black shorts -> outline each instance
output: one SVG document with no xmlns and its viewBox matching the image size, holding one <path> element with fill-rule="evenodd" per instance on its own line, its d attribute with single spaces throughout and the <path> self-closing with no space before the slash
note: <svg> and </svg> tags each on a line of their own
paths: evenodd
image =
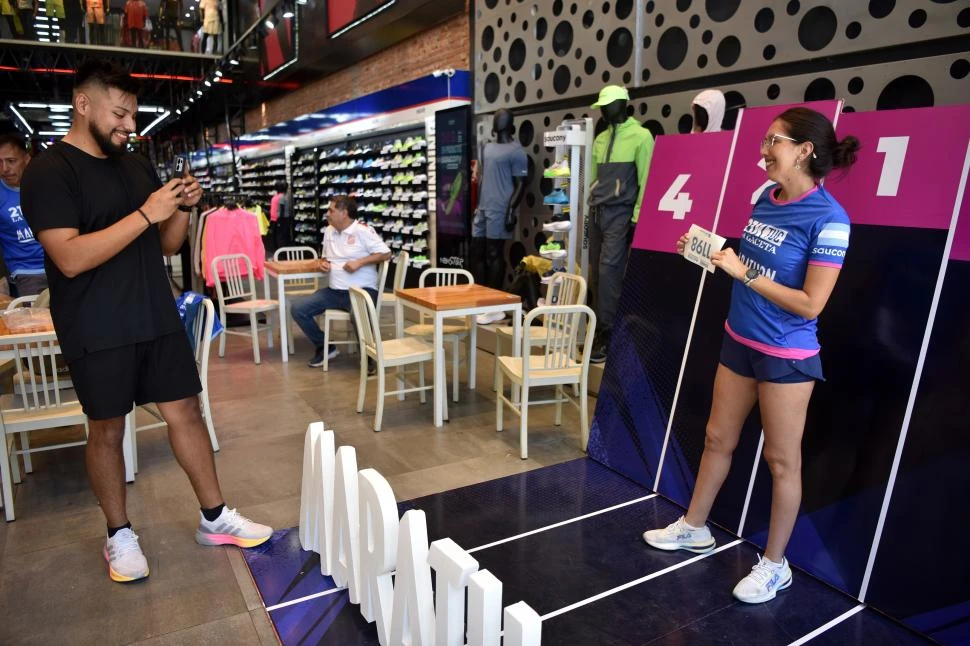
<svg viewBox="0 0 970 646">
<path fill-rule="evenodd" d="M 824 381 L 819 353 L 805 359 L 789 359 L 770 356 L 740 343 L 725 332 L 719 359 L 720 363 L 742 377 L 753 378 L 760 382 L 785 383 L 799 383 L 817 380 Z"/>
<path fill-rule="evenodd" d="M 102 420 L 124 416 L 131 411 L 133 403 L 139 405 L 150 403 L 176 401 L 197 395 L 202 391 L 198 371 L 187 335 L 183 330 L 153 340 L 87 354 L 69 363 L 71 378 L 84 412 L 91 420 Z"/>
</svg>

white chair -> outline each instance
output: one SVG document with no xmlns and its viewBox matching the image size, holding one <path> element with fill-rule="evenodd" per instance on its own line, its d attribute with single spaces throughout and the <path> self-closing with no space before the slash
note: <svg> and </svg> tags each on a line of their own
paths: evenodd
<svg viewBox="0 0 970 646">
<path fill-rule="evenodd" d="M 589 432 L 588 407 L 587 403 L 589 362 L 592 344 L 587 338 L 580 361 L 574 359 L 579 331 L 595 329 L 596 317 L 592 310 L 584 305 L 538 307 L 529 312 L 524 321 L 525 331 L 529 330 L 536 319 L 543 317 L 544 336 L 537 341 L 531 333 L 523 332 L 522 357 L 501 356 L 497 358 L 500 368 L 496 401 L 496 431 L 503 431 L 503 405 L 507 405 L 520 416 L 520 457 L 527 460 L 528 410 L 530 405 L 557 404 L 555 425 L 562 424 L 562 402 L 568 401 L 580 409 L 581 447 L 586 450 Z M 555 399 L 530 402 L 531 388 L 555 385 Z M 521 403 L 515 402 L 504 395 L 504 381 L 506 377 L 521 390 Z M 579 385 L 579 402 L 566 394 L 563 385 Z M 542 347 L 542 354 L 533 354 L 532 349 Z M 586 326 L 582 326 L 582 318 L 586 318 Z"/>
<path fill-rule="evenodd" d="M 577 274 L 557 273 L 549 283 L 546 292 L 546 305 L 578 305 L 585 304 L 587 289 L 586 280 Z M 495 328 L 496 345 L 493 378 L 493 390 L 498 390 L 498 379 L 499 375 L 498 358 L 501 354 L 503 344 L 507 346 L 511 343 L 513 335 L 513 326 L 500 326 Z M 546 337 L 543 327 L 522 328 L 526 333 L 531 335 L 535 343 L 539 343 Z"/>
<path fill-rule="evenodd" d="M 367 381 L 374 378 L 377 382 L 377 397 L 374 430 L 381 431 L 384 402 L 385 397 L 392 395 L 403 395 L 410 392 L 420 392 L 420 403 L 426 402 L 425 390 L 433 389 L 433 385 L 425 386 L 424 362 L 433 362 L 434 350 L 430 344 L 420 339 L 412 337 L 382 341 L 377 311 L 368 294 L 360 288 L 351 288 L 350 293 L 351 301 L 360 347 L 360 375 L 357 408 L 358 413 L 363 412 Z M 419 386 L 408 388 L 403 372 L 399 371 L 397 375 L 399 390 L 389 391 L 385 390 L 386 369 L 418 364 Z M 375 362 L 377 370 L 373 377 L 367 377 L 367 357 Z"/>
<path fill-rule="evenodd" d="M 332 340 L 332 323 L 340 322 L 345 323 L 350 329 L 351 317 L 350 312 L 334 309 L 329 309 L 324 311 L 322 326 L 327 345 L 324 349 L 324 360 L 323 369 L 326 373 L 329 369 L 329 345 L 349 345 L 354 346 L 358 345 L 358 341 L 351 336 L 349 328 L 347 338 L 342 340 Z M 377 311 L 381 310 L 386 280 L 388 271 L 389 261 L 383 261 L 378 267 L 377 303 L 376 307 Z"/>
<path fill-rule="evenodd" d="M 0 400 L 0 477 L 2 484 L 0 490 L 7 522 L 15 519 L 12 483 L 22 482 L 17 456 L 38 452 L 83 445 L 87 442 L 87 419 L 76 397 L 63 394 L 57 370 L 51 368 L 60 351 L 55 332 L 28 335 L 22 340 L 5 340 L 5 352 L 10 352 L 15 362 L 16 373 L 14 380 L 24 396 L 4 395 Z M 16 450 L 12 441 L 14 434 L 76 425 L 84 425 L 84 440 L 39 447 Z M 25 459 L 25 471 L 30 471 Z"/>
<path fill-rule="evenodd" d="M 216 289 L 220 312 L 220 318 L 225 330 L 219 341 L 219 356 L 223 357 L 225 353 L 225 334 L 251 336 L 253 347 L 254 362 L 259 365 L 260 361 L 258 334 L 260 328 L 257 318 L 262 312 L 266 316 L 268 332 L 268 346 L 272 347 L 273 326 L 272 321 L 272 313 L 278 311 L 278 301 L 270 299 L 257 299 L 251 261 L 245 254 L 231 254 L 216 257 L 212 261 L 212 271 L 215 278 Z M 247 314 L 250 320 L 250 333 L 230 330 L 226 325 L 226 317 L 228 313 Z M 224 292 L 220 276 L 224 277 L 227 293 Z"/>
<path fill-rule="evenodd" d="M 214 429 L 207 381 L 209 357 L 210 353 L 212 332 L 215 319 L 215 309 L 211 300 L 207 298 L 202 300 L 199 312 L 195 320 L 193 334 L 195 349 L 195 358 L 203 391 L 199 395 L 202 415 L 211 443 L 214 452 L 218 452 L 220 448 Z M 131 440 L 134 471 L 138 470 L 137 443 L 137 432 L 167 426 L 159 411 L 149 405 L 138 407 L 157 421 L 141 426 L 136 426 L 133 418 Z"/>
<path fill-rule="evenodd" d="M 462 340 L 468 340 L 470 333 L 472 322 L 469 317 L 454 319 L 447 319 L 442 326 L 443 344 L 452 343 L 453 401 L 459 402 L 459 366 L 460 360 L 459 345 Z M 423 271 L 419 278 L 419 287 L 423 288 L 427 286 L 451 286 L 461 284 L 474 284 L 474 276 L 468 271 L 463 269 L 441 268 L 430 268 Z M 420 322 L 404 328 L 404 335 L 421 337 L 427 339 L 433 338 L 434 330 L 433 322 L 428 322 L 426 317 L 422 314 Z M 468 359 L 469 375 L 474 374 L 475 366 L 476 348 L 469 342 L 469 355 Z"/>
<path fill-rule="evenodd" d="M 314 248 L 307 246 L 292 246 L 278 248 L 273 255 L 273 261 L 315 260 L 319 257 L 317 252 Z M 305 296 L 315 293 L 319 288 L 319 280 L 314 278 L 295 280 L 288 280 L 283 283 L 287 298 L 294 296 Z M 288 341 L 290 355 L 295 353 L 292 315 L 287 311 Z"/>
<path fill-rule="evenodd" d="M 383 295 L 381 303 L 381 308 L 377 310 L 379 316 L 383 315 L 383 310 L 389 308 L 394 316 L 396 316 L 396 307 L 397 299 L 396 290 L 404 288 L 407 271 L 409 264 L 409 254 L 406 250 L 398 253 L 395 262 L 395 272 L 393 276 L 391 290 Z M 396 320 L 391 324 L 385 324 L 380 327 L 383 329 L 396 324 Z"/>
</svg>

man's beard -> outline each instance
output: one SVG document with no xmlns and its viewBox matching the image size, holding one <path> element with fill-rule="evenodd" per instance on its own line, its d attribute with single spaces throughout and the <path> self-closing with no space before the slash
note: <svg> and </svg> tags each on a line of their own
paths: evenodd
<svg viewBox="0 0 970 646">
<path fill-rule="evenodd" d="M 100 132 L 92 122 L 89 126 L 89 132 L 104 154 L 109 157 L 118 157 L 124 154 L 127 148 L 127 140 L 122 145 L 116 145 L 112 140 L 112 135 L 110 131 L 107 135 Z"/>
</svg>

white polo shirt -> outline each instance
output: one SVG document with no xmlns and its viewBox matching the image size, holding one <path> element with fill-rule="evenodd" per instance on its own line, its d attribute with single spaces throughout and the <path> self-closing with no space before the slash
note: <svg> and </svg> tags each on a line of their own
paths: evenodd
<svg viewBox="0 0 970 646">
<path fill-rule="evenodd" d="M 378 233 L 366 225 L 356 220 L 340 233 L 332 225 L 325 228 L 322 250 L 324 258 L 330 261 L 329 287 L 333 289 L 347 290 L 351 287 L 377 289 L 378 275 L 378 266 L 372 264 L 362 267 L 355 272 L 349 273 L 344 270 L 344 264 L 348 261 L 361 259 L 376 253 L 390 253 L 389 249 Z"/>
</svg>

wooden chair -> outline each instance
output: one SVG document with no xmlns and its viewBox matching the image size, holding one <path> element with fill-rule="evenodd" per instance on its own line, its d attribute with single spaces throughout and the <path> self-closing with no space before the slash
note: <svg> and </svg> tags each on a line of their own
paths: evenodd
<svg viewBox="0 0 970 646">
<path fill-rule="evenodd" d="M 520 457 L 527 460 L 528 410 L 530 405 L 557 404 L 555 425 L 562 424 L 562 402 L 568 401 L 580 409 L 581 447 L 586 450 L 589 432 L 588 407 L 587 403 L 589 362 L 592 347 L 591 338 L 587 338 L 580 361 L 574 359 L 577 349 L 577 337 L 582 329 L 595 330 L 596 318 L 594 312 L 585 305 L 558 305 L 534 308 L 525 318 L 522 344 L 523 352 L 521 357 L 501 356 L 496 359 L 500 367 L 496 403 L 496 431 L 503 431 L 503 405 L 507 405 L 520 416 Z M 530 401 L 532 387 L 555 386 L 555 399 Z M 516 402 L 504 395 L 504 381 L 506 377 L 521 390 L 521 402 Z M 538 339 L 530 331 L 534 322 L 542 316 L 544 334 Z M 579 385 L 578 402 L 565 393 L 563 385 Z M 533 354 L 532 349 L 542 347 L 542 354 Z M 584 317 L 587 325 L 582 325 Z"/>
<path fill-rule="evenodd" d="M 396 305 L 397 301 L 396 290 L 401 289 L 404 287 L 410 257 L 408 251 L 400 251 L 395 260 L 395 272 L 393 276 L 391 290 L 383 295 L 381 302 L 381 308 L 377 310 L 379 316 L 383 315 L 383 310 L 389 308 L 394 316 L 396 316 Z M 382 329 L 396 325 L 396 320 L 391 324 L 381 325 Z"/>
<path fill-rule="evenodd" d="M 367 380 L 372 379 L 377 381 L 377 404 L 374 427 L 375 431 L 381 431 L 384 401 L 385 397 L 392 395 L 403 395 L 410 392 L 420 392 L 420 403 L 426 402 L 425 391 L 433 389 L 433 385 L 425 385 L 424 362 L 434 361 L 434 347 L 419 338 L 411 337 L 382 341 L 377 311 L 368 294 L 360 288 L 351 288 L 351 301 L 360 347 L 360 375 L 357 408 L 358 413 L 363 412 Z M 419 387 L 406 388 L 407 384 L 403 372 L 397 374 L 399 390 L 387 391 L 385 387 L 386 372 L 387 368 L 396 368 L 414 364 L 418 364 Z M 377 370 L 373 377 L 367 376 L 367 357 L 375 362 Z"/>
<path fill-rule="evenodd" d="M 579 275 L 563 273 L 557 273 L 550 282 L 546 292 L 546 305 L 578 305 L 585 304 L 587 289 L 586 281 Z M 512 342 L 513 326 L 500 326 L 495 328 L 495 336 L 496 340 L 494 369 L 493 374 L 493 390 L 498 390 L 498 381 L 499 375 L 498 358 L 501 354 L 503 345 L 507 346 Z M 540 344 L 545 334 L 543 327 L 523 328 L 524 332 L 532 336 L 535 343 Z"/>
<path fill-rule="evenodd" d="M 215 278 L 216 289 L 220 312 L 220 319 L 225 329 L 224 334 L 220 336 L 219 347 L 219 356 L 223 357 L 225 353 L 225 339 L 227 334 L 251 336 L 253 347 L 254 362 L 259 365 L 260 357 L 258 335 L 260 327 L 257 319 L 259 314 L 265 314 L 267 322 L 268 336 L 268 346 L 272 347 L 273 337 L 272 313 L 278 311 L 278 301 L 270 299 L 258 299 L 256 293 L 251 260 L 244 254 L 231 254 L 216 257 L 212 261 L 212 271 Z M 250 333 L 231 330 L 226 326 L 226 315 L 230 313 L 247 314 L 250 321 Z M 220 277 L 226 282 L 225 292 Z"/>
<path fill-rule="evenodd" d="M 459 370 L 460 358 L 459 345 L 461 341 L 469 339 L 472 322 L 468 316 L 464 318 L 450 319 L 442 325 L 443 339 L 443 344 L 452 343 L 453 398 L 454 402 L 459 402 Z M 430 268 L 423 271 L 419 278 L 419 287 L 433 286 L 437 287 L 464 284 L 474 284 L 474 276 L 468 271 L 463 269 L 441 268 Z M 434 330 L 433 322 L 428 322 L 423 314 L 420 322 L 404 328 L 404 334 L 429 339 L 433 338 Z M 475 367 L 476 348 L 468 341 L 469 350 L 468 362 L 469 374 L 473 374 Z"/>
<path fill-rule="evenodd" d="M 274 253 L 273 261 L 283 260 L 287 261 L 298 260 L 315 260 L 319 257 L 317 252 L 314 248 L 307 246 L 292 246 L 278 248 Z M 319 288 L 319 280 L 315 278 L 296 280 L 289 280 L 284 282 L 287 299 L 292 296 L 305 296 L 315 293 Z M 294 345 L 293 322 L 292 315 L 287 311 L 288 341 L 289 353 L 294 355 L 295 349 Z"/>
<path fill-rule="evenodd" d="M 338 322 L 346 323 L 350 328 L 351 318 L 351 313 L 343 310 L 324 310 L 322 327 L 327 344 L 356 346 L 359 342 L 348 334 L 347 339 L 332 341 L 331 324 Z M 381 310 L 384 294 L 384 288 L 388 271 L 389 261 L 383 261 L 378 268 L 377 303 L 376 307 L 377 311 Z M 329 371 L 329 348 L 325 346 L 323 370 Z"/>
<path fill-rule="evenodd" d="M 201 411 L 204 423 L 208 432 L 213 451 L 218 452 L 220 448 L 214 429 L 207 381 L 209 357 L 211 348 L 212 331 L 214 326 L 215 316 L 215 309 L 211 300 L 207 298 L 202 300 L 199 313 L 195 320 L 193 334 L 195 349 L 195 358 L 203 391 L 199 395 Z M 137 432 L 166 426 L 167 424 L 156 408 L 146 404 L 138 407 L 157 421 L 137 427 L 133 415 L 131 440 L 133 466 L 136 473 L 138 468 L 137 445 Z"/>
<path fill-rule="evenodd" d="M 24 335 L 20 338 L 4 340 L 4 351 L 9 352 L 14 360 L 16 373 L 14 380 L 22 395 L 4 395 L 0 400 L 0 490 L 7 521 L 13 521 L 15 517 L 12 484 L 22 482 L 17 456 L 28 456 L 32 453 L 82 445 L 87 441 L 87 419 L 80 404 L 70 391 L 65 393 L 54 365 L 60 351 L 55 332 Z M 27 447 L 17 450 L 12 441 L 15 434 L 75 425 L 84 425 L 85 440 L 33 448 Z M 25 471 L 30 472 L 29 462 L 25 460 Z"/>
</svg>

